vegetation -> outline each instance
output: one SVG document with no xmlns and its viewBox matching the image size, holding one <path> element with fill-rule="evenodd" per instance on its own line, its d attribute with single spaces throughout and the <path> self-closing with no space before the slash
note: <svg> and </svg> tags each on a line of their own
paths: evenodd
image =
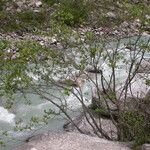
<svg viewBox="0 0 150 150">
<path fill-rule="evenodd" d="M 60 6 L 59 5 L 58 12 L 56 14 L 56 19 L 61 21 L 66 24 L 71 26 L 76 25 L 82 24 L 88 17 L 88 14 L 90 10 L 88 10 L 87 4 L 84 3 L 84 1 L 76 0 L 77 1 L 73 0 L 74 1 L 70 0 L 66 0 L 62 1 L 62 2 Z"/>
<path fill-rule="evenodd" d="M 148 94 L 141 97 L 135 96 L 133 86 L 138 74 L 139 69 L 144 59 L 145 54 L 150 52 L 150 38 L 142 38 L 142 32 L 148 29 L 146 27 L 149 22 L 147 15 L 149 15 L 148 1 L 140 1 L 136 3 L 128 0 L 124 1 L 121 0 L 116 3 L 112 0 L 100 1 L 93 2 L 89 0 L 65 0 L 59 1 L 43 0 L 44 5 L 38 13 L 33 10 L 24 10 L 20 12 L 5 12 L 2 6 L 0 9 L 0 22 L 1 32 L 16 32 L 20 30 L 24 32 L 34 33 L 40 30 L 41 32 L 45 31 L 61 45 L 61 50 L 57 47 L 57 43 L 53 43 L 49 45 L 42 45 L 38 42 L 33 40 L 12 41 L 8 40 L 0 40 L 0 96 L 6 98 L 5 103 L 5 108 L 9 109 L 14 106 L 15 99 L 12 99 L 16 93 L 26 93 L 31 92 L 50 102 L 60 110 L 57 112 L 50 109 L 45 111 L 42 118 L 32 117 L 30 121 L 27 125 L 22 126 L 22 120 L 16 121 L 15 131 L 20 131 L 29 129 L 41 122 L 48 123 L 48 119 L 53 115 L 65 115 L 81 133 L 84 133 L 73 120 L 69 114 L 68 109 L 68 105 L 66 101 L 67 97 L 72 94 L 81 105 L 87 121 L 91 126 L 95 134 L 99 137 L 103 137 L 110 140 L 129 141 L 134 141 L 137 146 L 146 142 L 150 143 L 150 113 L 148 109 L 150 104 L 150 98 Z M 140 23 L 136 37 L 129 37 L 125 42 L 121 37 L 98 35 L 91 30 L 86 30 L 82 34 L 80 29 L 101 27 L 116 28 L 124 22 L 133 22 L 138 18 Z M 93 112 L 101 117 L 106 117 L 110 119 L 116 128 L 116 139 L 102 129 L 102 124 L 97 122 Z M 84 92 L 83 85 L 78 82 L 83 80 L 90 83 L 91 89 L 88 94 Z M 121 81 L 117 75 L 118 71 L 122 66 L 119 64 L 124 64 L 125 71 Z M 64 100 L 50 92 L 56 88 L 65 98 Z M 149 87 L 149 77 L 145 75 L 139 79 Z M 86 104 L 86 97 L 89 93 L 90 106 Z M 38 83 L 32 75 L 28 75 L 31 74 L 38 78 Z M 5 4 L 4 1 L 0 0 L 0 4 Z M 48 32 L 47 28 L 52 28 Z M 26 101 L 30 104 L 30 100 Z M 3 141 L 0 142 L 3 146 Z"/>
<path fill-rule="evenodd" d="M 144 28 L 146 24 L 149 24 L 149 19 L 145 18 L 147 17 L 145 16 L 149 14 L 149 7 L 148 2 L 144 1 L 142 1 L 136 4 L 129 1 L 118 1 L 118 3 L 111 1 L 113 0 L 108 0 L 103 2 L 99 1 L 94 2 L 81 0 L 77 1 L 65 0 L 58 2 L 60 1 L 43 0 L 44 4 L 42 9 L 41 7 L 40 13 L 29 9 L 23 9 L 23 12 L 10 12 L 12 11 L 4 12 L 6 3 L 11 3 L 10 5 L 14 6 L 14 10 L 16 6 L 17 7 L 15 3 L 5 1 L 5 3 L 3 0 L 0 2 L 1 3 L 0 18 L 1 26 L 1 31 L 5 31 L 31 30 L 28 32 L 32 32 L 36 30 L 34 29 L 46 30 L 47 27 L 50 27 L 52 22 L 54 21 L 61 22 L 70 26 L 74 26 L 87 25 L 93 27 L 97 27 L 101 26 L 106 27 L 114 27 L 118 26 L 125 21 L 129 22 L 133 22 L 136 19 L 140 19 Z M 51 7 L 50 11 L 49 12 L 49 7 Z"/>
</svg>

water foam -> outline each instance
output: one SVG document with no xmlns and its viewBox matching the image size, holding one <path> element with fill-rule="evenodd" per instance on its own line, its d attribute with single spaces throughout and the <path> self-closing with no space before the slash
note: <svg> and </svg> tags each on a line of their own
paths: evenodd
<svg viewBox="0 0 150 150">
<path fill-rule="evenodd" d="M 11 113 L 8 112 L 8 110 L 2 107 L 0 107 L 0 121 L 6 122 L 9 123 L 14 123 L 14 121 L 15 115 Z"/>
</svg>

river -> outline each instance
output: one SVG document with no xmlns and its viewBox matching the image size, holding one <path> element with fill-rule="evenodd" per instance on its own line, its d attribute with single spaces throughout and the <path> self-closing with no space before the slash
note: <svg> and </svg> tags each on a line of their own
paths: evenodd
<svg viewBox="0 0 150 150">
<path fill-rule="evenodd" d="M 44 115 L 44 110 L 49 110 L 49 108 L 53 109 L 57 111 L 56 107 L 54 106 L 49 102 L 44 100 L 40 97 L 39 96 L 32 93 L 27 93 L 25 98 L 21 93 L 17 93 L 15 96 L 15 104 L 13 108 L 9 110 L 5 109 L 2 104 L 0 107 L 0 132 L 8 131 L 8 136 L 4 136 L 0 137 L 1 138 L 5 139 L 6 145 L 6 147 L 1 147 L 0 149 L 3 150 L 10 150 L 14 147 L 22 143 L 24 143 L 26 138 L 37 134 L 49 131 L 54 132 L 62 131 L 65 120 L 64 116 L 54 116 L 53 114 L 49 120 L 47 125 L 43 124 L 38 125 L 34 126 L 31 131 L 25 130 L 27 131 L 15 131 L 13 130 L 15 126 L 15 122 L 21 119 L 23 120 L 23 121 L 22 125 L 28 123 L 30 120 L 32 116 L 41 117 Z M 73 94 L 72 94 L 68 96 L 63 95 L 60 90 L 53 89 L 51 92 L 55 95 L 58 96 L 63 99 L 65 97 L 67 104 L 70 109 L 68 110 L 70 115 L 74 116 L 80 113 L 80 111 L 81 105 Z M 87 80 L 82 86 L 85 102 L 87 105 L 90 104 L 90 100 L 92 95 L 91 88 L 91 83 Z M 120 69 L 118 69 L 117 73 L 117 77 L 123 79 L 126 74 L 125 66 L 122 61 L 121 63 L 120 61 Z M 105 70 L 105 75 L 109 77 L 110 70 L 106 67 L 109 67 L 104 65 Z M 129 40 L 128 39 L 124 39 L 121 43 L 120 48 L 122 48 L 124 44 L 129 42 Z M 150 53 L 146 53 L 144 57 L 150 59 Z M 26 98 L 31 100 L 31 105 L 27 104 Z M 147 41 L 147 37 L 142 37 L 143 41 Z M 116 46 L 113 42 L 110 47 L 114 47 Z M 38 78 L 34 77 L 32 78 L 35 78 L 36 82 L 38 82 Z M 126 57 L 129 57 L 127 52 L 126 55 Z M 131 39 L 134 41 L 135 39 L 136 38 Z"/>
</svg>

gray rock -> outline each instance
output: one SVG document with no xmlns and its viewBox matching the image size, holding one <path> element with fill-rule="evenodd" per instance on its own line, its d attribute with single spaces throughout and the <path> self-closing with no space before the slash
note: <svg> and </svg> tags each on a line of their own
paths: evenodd
<svg viewBox="0 0 150 150">
<path fill-rule="evenodd" d="M 117 16 L 115 16 L 117 15 L 112 12 L 109 12 L 105 15 L 107 15 L 107 17 L 114 19 L 116 19 Z"/>
<path fill-rule="evenodd" d="M 36 8 L 37 7 L 41 7 L 42 6 L 42 2 L 40 1 L 39 1 L 35 3 Z"/>
<path fill-rule="evenodd" d="M 150 15 L 146 15 L 146 17 L 145 15 L 146 19 L 150 19 Z"/>
<path fill-rule="evenodd" d="M 19 2 L 16 2 L 17 7 L 21 8 L 22 6 L 23 8 L 24 3 L 21 1 L 17 1 Z"/>
<path fill-rule="evenodd" d="M 33 148 L 33 146 L 25 144 L 26 145 L 22 145 L 20 150 L 32 150 Z M 16 149 L 14 150 L 18 150 L 20 149 Z"/>
<path fill-rule="evenodd" d="M 141 148 L 141 150 L 150 150 L 150 144 L 143 144 Z"/>
<path fill-rule="evenodd" d="M 102 139 L 96 137 L 92 137 L 85 135 L 77 133 L 53 133 L 49 134 L 39 135 L 38 138 L 33 138 L 30 142 L 20 146 L 14 149 L 15 150 L 131 150 L 129 144 L 125 143 L 114 142 Z"/>
<path fill-rule="evenodd" d="M 78 126 L 78 128 L 82 130 L 84 134 L 90 135 L 92 136 L 96 136 L 95 133 L 95 131 L 97 131 L 96 127 L 94 132 L 92 127 L 89 123 L 89 121 L 92 125 L 93 122 L 90 116 L 88 115 L 90 114 L 86 114 L 86 118 L 85 115 L 82 114 L 74 118 L 73 119 L 74 123 Z M 111 120 L 109 119 L 107 119 L 101 118 L 97 116 L 96 115 L 95 113 L 94 119 L 99 127 L 100 125 L 101 127 L 105 133 L 107 133 L 108 136 L 115 140 L 117 139 L 117 130 L 115 126 Z M 73 132 L 77 132 L 78 134 L 78 131 L 74 125 L 73 123 L 69 122 L 67 122 L 64 126 L 65 131 Z M 99 134 L 99 136 L 103 138 L 103 136 Z"/>
<path fill-rule="evenodd" d="M 138 73 L 148 73 L 149 75 L 150 71 L 150 60 L 143 60 L 140 66 L 139 65 Z"/>
<path fill-rule="evenodd" d="M 122 27 L 129 28 L 129 26 L 130 26 L 128 22 L 124 21 L 121 25 Z"/>
<path fill-rule="evenodd" d="M 31 148 L 31 150 L 38 150 L 35 148 Z"/>
</svg>

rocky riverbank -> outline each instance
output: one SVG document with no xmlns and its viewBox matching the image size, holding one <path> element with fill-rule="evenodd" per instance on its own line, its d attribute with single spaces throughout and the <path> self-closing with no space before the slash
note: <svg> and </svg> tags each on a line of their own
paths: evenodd
<svg viewBox="0 0 150 150">
<path fill-rule="evenodd" d="M 28 41 L 33 42 L 40 44 L 39 48 L 45 48 L 57 50 L 61 50 L 66 49 L 69 39 L 63 41 L 60 37 L 60 31 L 54 35 L 54 26 L 51 22 L 63 23 L 63 18 L 68 20 L 68 13 L 64 13 L 65 11 L 60 11 L 59 3 L 56 3 L 52 6 L 47 6 L 46 1 L 38 0 L 17 0 L 10 3 L 8 2 L 5 8 L 0 13 L 0 41 L 11 42 L 12 46 L 5 50 L 10 59 L 15 59 L 19 56 L 19 52 L 15 44 L 20 42 L 24 42 Z M 112 142 L 104 139 L 97 138 L 92 128 L 84 115 L 79 116 L 72 119 L 78 127 L 83 131 L 84 135 L 79 133 L 71 122 L 67 122 L 64 126 L 65 130 L 71 132 L 41 134 L 32 138 L 29 137 L 26 144 L 20 146 L 13 150 L 131 150 L 131 145 L 127 143 Z M 75 34 L 80 42 L 78 43 L 85 44 L 89 42 L 86 40 L 88 33 L 90 38 L 90 33 L 94 35 L 94 40 L 100 39 L 103 37 L 106 39 L 120 39 L 129 37 L 133 37 L 139 35 L 149 36 L 150 27 L 148 22 L 150 18 L 150 15 L 142 15 L 147 21 L 143 22 L 136 13 L 138 11 L 133 7 L 130 11 L 138 17 L 134 17 L 129 20 L 122 17 L 119 24 L 118 23 L 114 26 L 109 25 L 103 26 L 100 24 L 103 22 L 105 23 L 105 19 L 113 24 L 115 21 L 119 20 L 119 14 L 116 7 L 112 7 L 106 12 L 97 12 L 93 15 L 93 10 L 87 19 L 80 24 L 75 25 L 74 27 L 70 26 L 70 27 L 65 29 L 69 32 L 71 27 L 71 34 L 70 37 Z M 132 92 L 127 93 L 128 98 L 129 102 L 127 108 L 140 110 L 144 110 L 148 115 L 150 114 L 149 107 L 149 101 L 145 101 L 145 99 L 149 99 L 149 88 L 145 83 L 145 81 L 149 84 L 150 62 L 148 57 L 148 60 L 144 60 L 141 65 L 137 72 L 136 80 L 131 84 Z M 102 129 L 114 140 L 117 140 L 117 130 L 110 118 L 95 117 L 95 121 L 100 122 L 98 125 L 102 125 Z M 85 79 L 79 75 L 75 76 L 74 80 L 70 79 L 63 80 L 59 80 L 59 84 L 68 84 L 77 88 L 83 85 Z M 138 98 L 142 102 L 146 102 L 146 106 L 142 104 L 140 109 L 138 109 L 138 100 L 136 104 L 134 101 Z M 88 69 L 88 68 L 84 70 L 86 74 L 94 74 L 96 70 Z M 93 20 L 92 16 L 101 22 L 99 25 L 98 22 L 90 24 L 90 20 L 89 17 Z M 128 49 L 129 53 L 133 53 L 131 52 L 135 49 L 127 45 L 122 49 Z M 139 149 L 142 150 L 149 150 L 150 146 L 146 144 Z M 43 57 L 40 53 L 39 57 L 41 58 L 38 60 L 46 60 L 48 57 Z M 76 105 L 74 97 L 71 97 L 71 101 L 73 101 L 73 105 Z M 5 111 L 5 114 L 9 114 L 2 106 L 1 111 Z M 140 2 L 138 0 L 134 0 L 134 5 Z M 130 12 L 125 11 L 126 16 L 130 14 Z M 93 123 L 90 117 L 88 116 L 90 123 Z M 42 105 L 38 104 L 38 109 L 40 109 Z M 91 93 L 96 95 L 94 89 Z M 14 121 L 14 116 L 10 115 L 13 121 Z M 58 24 L 58 29 L 64 30 L 64 28 L 61 29 Z M 122 88 L 121 86 L 116 90 L 118 91 Z M 34 105 L 34 109 L 34 113 L 37 108 Z M 99 19 L 102 15 L 104 20 Z M 118 2 L 117 6 L 122 8 Z M 106 76 L 109 71 L 106 69 Z M 149 79 L 145 80 L 145 75 Z M 99 17 L 95 17 L 99 14 L 101 15 Z M 47 104 L 41 104 L 43 105 L 47 107 Z M 3 120 L 8 119 L 6 116 Z M 97 71 L 97 73 L 101 73 L 101 71 Z M 139 98 L 139 90 L 141 94 Z M 131 106 L 131 101 L 134 103 Z M 112 104 L 109 105 L 113 108 Z M 58 8 L 58 14 L 56 12 Z M 51 21 L 53 17 L 54 21 Z M 62 125 L 62 122 L 58 124 Z M 61 59 L 64 60 L 63 56 Z M 26 111 L 29 113 L 31 111 Z M 34 114 L 31 112 L 32 116 Z M 55 129 L 57 127 L 54 125 Z M 119 92 L 116 94 L 120 94 Z M 25 110 L 23 113 L 25 114 Z M 123 73 L 119 74 L 122 75 Z"/>
<path fill-rule="evenodd" d="M 31 138 L 29 142 L 14 149 L 12 150 L 133 150 L 132 145 L 131 143 L 126 143 L 107 141 L 109 140 L 101 139 L 96 137 L 92 137 L 90 136 L 77 133 L 73 132 L 67 132 L 69 133 L 63 132 L 65 133 L 49 133 L 36 136 L 32 138 Z M 140 150 L 150 150 L 150 145 L 146 144 L 145 144 L 138 149 Z"/>
<path fill-rule="evenodd" d="M 107 140 L 96 138 L 98 137 L 93 137 L 77 133 L 71 132 L 73 133 L 68 133 L 64 132 L 66 133 L 51 133 L 35 136 L 37 137 L 32 138 L 29 142 L 14 149 L 15 150 L 131 150 L 131 148 L 129 144 L 125 143 L 113 142 Z"/>
</svg>

